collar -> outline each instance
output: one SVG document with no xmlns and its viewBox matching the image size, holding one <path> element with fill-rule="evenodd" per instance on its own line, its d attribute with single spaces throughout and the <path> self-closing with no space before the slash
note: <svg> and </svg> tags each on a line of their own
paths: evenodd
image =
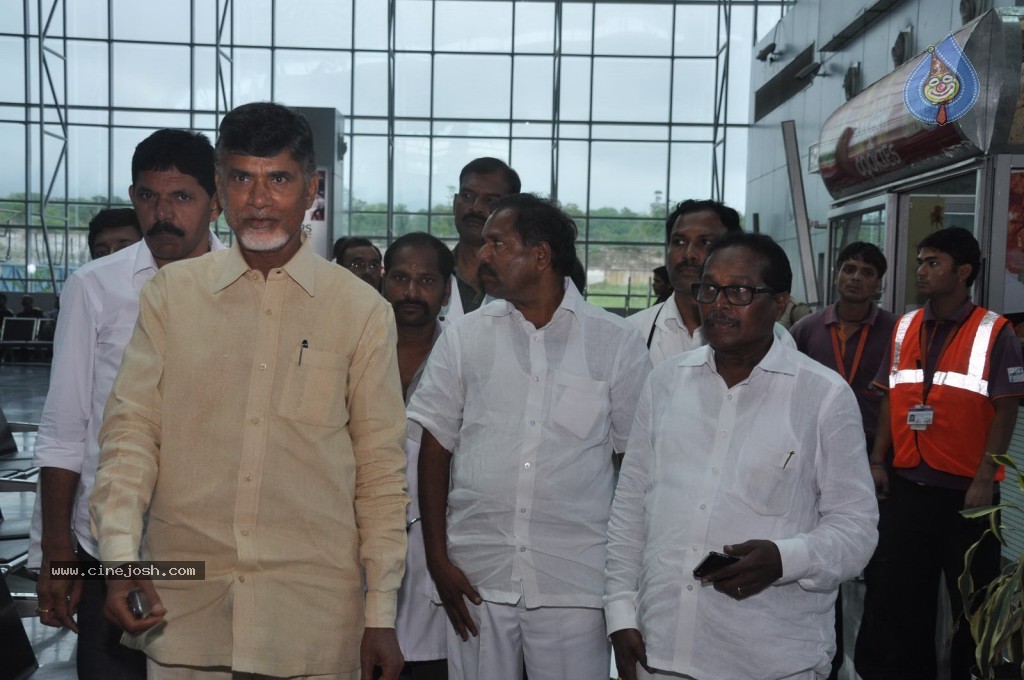
<svg viewBox="0 0 1024 680">
<path fill-rule="evenodd" d="M 303 236 L 300 248 L 288 262 L 280 268 L 312 297 L 314 296 L 314 277 L 316 257 L 308 243 L 308 239 Z M 250 271 L 254 271 L 245 260 L 240 250 L 237 239 L 228 251 L 227 255 L 224 259 L 220 276 L 215 280 L 212 292 L 217 293 L 229 286 Z"/>
<path fill-rule="evenodd" d="M 773 342 L 768 352 L 755 367 L 766 372 L 790 375 L 796 375 L 796 366 L 788 350 L 774 333 L 773 328 Z M 696 367 L 706 365 L 717 374 L 713 349 L 709 344 L 698 349 L 686 352 L 680 355 L 676 365 L 682 367 Z"/>
<path fill-rule="evenodd" d="M 151 270 L 156 271 L 158 267 L 145 239 L 139 240 L 139 245 L 135 255 L 132 272 L 133 277 L 141 273 Z"/>
<path fill-rule="evenodd" d="M 136 254 L 133 266 L 133 276 L 151 269 L 155 271 L 158 266 L 144 238 L 139 243 L 141 244 Z M 209 251 L 212 252 L 225 249 L 227 248 L 211 230 L 208 237 Z"/>
<path fill-rule="evenodd" d="M 563 277 L 563 296 L 552 318 L 552 322 L 558 314 L 560 310 L 564 309 L 571 313 L 576 322 L 582 327 L 583 305 L 587 304 L 578 291 L 569 277 Z M 495 300 L 480 308 L 482 315 L 497 317 L 510 315 L 515 309 L 513 304 L 505 300 Z"/>
<path fill-rule="evenodd" d="M 824 309 L 823 322 L 826 326 L 839 323 L 840 320 L 837 313 L 838 302 Z M 873 300 L 870 304 L 870 312 L 862 323 L 873 326 L 877 318 L 878 312 L 878 307 Z"/>
<path fill-rule="evenodd" d="M 669 331 L 676 331 L 684 328 L 679 312 L 674 293 L 662 304 L 662 310 L 657 321 L 657 325 Z"/>
<path fill-rule="evenodd" d="M 968 318 L 976 306 L 969 296 L 968 296 L 960 307 L 955 310 L 946 321 L 954 323 L 956 325 L 962 325 Z M 924 304 L 923 321 L 928 322 L 933 322 L 937 321 L 930 299 Z"/>
</svg>

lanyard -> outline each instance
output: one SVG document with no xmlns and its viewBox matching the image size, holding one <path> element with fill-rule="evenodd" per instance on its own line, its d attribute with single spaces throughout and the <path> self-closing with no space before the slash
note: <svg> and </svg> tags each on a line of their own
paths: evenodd
<svg viewBox="0 0 1024 680">
<path fill-rule="evenodd" d="M 837 330 L 838 323 L 830 326 L 832 341 L 836 364 L 838 371 L 843 378 L 851 385 L 856 375 L 858 368 L 870 329 L 870 325 L 866 324 L 862 324 L 860 331 L 860 337 L 851 368 L 850 375 L 846 374 L 843 356 L 843 352 L 840 347 L 839 334 Z"/>
<path fill-rule="evenodd" d="M 959 331 L 963 324 L 956 324 L 947 334 L 930 371 L 928 364 L 928 356 L 936 333 L 941 322 L 936 319 L 926 345 L 925 340 L 925 324 L 922 320 L 919 332 L 919 346 L 922 351 L 922 360 L 919 360 L 919 368 L 924 368 L 924 379 L 922 383 L 922 403 L 926 403 L 932 384 L 933 377 L 944 354 L 954 337 Z"/>
</svg>

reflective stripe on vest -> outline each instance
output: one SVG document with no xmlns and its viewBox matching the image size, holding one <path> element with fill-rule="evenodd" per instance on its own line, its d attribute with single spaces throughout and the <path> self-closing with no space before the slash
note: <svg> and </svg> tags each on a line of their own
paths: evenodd
<svg viewBox="0 0 1024 680">
<path fill-rule="evenodd" d="M 938 371 L 933 374 L 932 385 L 944 385 L 969 391 L 988 396 L 988 382 L 983 378 L 989 344 L 994 327 L 1000 315 L 988 310 L 984 315 L 975 334 L 968 363 L 968 372 L 964 374 L 947 371 Z M 923 312 L 921 309 L 906 314 L 901 318 L 897 327 L 894 339 L 893 361 L 888 384 L 892 388 L 899 384 L 924 383 L 924 371 L 920 369 L 908 369 L 898 370 L 901 347 L 908 328 L 915 315 Z"/>
</svg>

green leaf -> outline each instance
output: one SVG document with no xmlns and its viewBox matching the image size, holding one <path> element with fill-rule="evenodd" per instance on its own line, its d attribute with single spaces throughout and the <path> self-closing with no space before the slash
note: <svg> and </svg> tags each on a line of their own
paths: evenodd
<svg viewBox="0 0 1024 680">
<path fill-rule="evenodd" d="M 989 454 L 993 461 L 1000 465 L 1003 465 L 1012 469 L 1016 470 L 1017 466 L 1011 456 L 1007 454 Z"/>
</svg>

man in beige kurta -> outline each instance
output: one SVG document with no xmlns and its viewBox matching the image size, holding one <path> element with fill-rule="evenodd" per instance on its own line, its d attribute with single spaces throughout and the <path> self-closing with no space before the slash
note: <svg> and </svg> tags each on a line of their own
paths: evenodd
<svg viewBox="0 0 1024 680">
<path fill-rule="evenodd" d="M 317 193 L 306 120 L 282 106 L 261 103 L 241 106 L 224 118 L 217 147 L 219 196 L 236 239 L 232 249 L 163 269 L 142 291 L 139 320 L 106 409 L 100 466 L 91 505 L 103 561 L 127 562 L 143 560 L 204 560 L 205 580 L 112 581 L 106 611 L 129 632 L 124 641 L 147 652 L 151 678 L 250 673 L 275 677 L 316 676 L 369 678 L 372 665 L 382 665 L 386 678 L 396 677 L 402 661 L 392 629 L 405 552 L 404 410 L 395 354 L 395 328 L 391 306 L 355 276 L 313 253 L 300 230 L 302 214 Z M 133 620 L 124 600 L 133 585 L 154 599 L 153 615 Z"/>
</svg>

